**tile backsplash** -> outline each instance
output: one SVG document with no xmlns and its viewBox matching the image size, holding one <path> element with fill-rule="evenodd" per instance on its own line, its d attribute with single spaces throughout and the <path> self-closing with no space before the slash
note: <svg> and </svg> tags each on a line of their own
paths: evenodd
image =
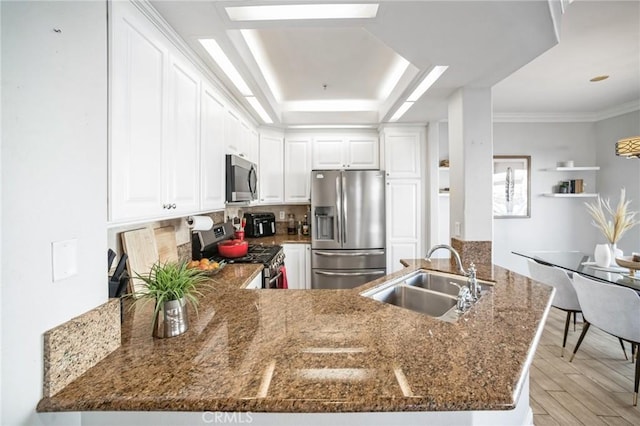
<svg viewBox="0 0 640 426">
<path fill-rule="evenodd" d="M 225 211 L 225 216 L 228 218 L 232 218 L 236 216 L 241 218 L 245 212 L 267 212 L 275 214 L 276 222 L 287 222 L 288 220 L 289 214 L 294 214 L 296 222 L 298 221 L 302 221 L 305 215 L 310 216 L 310 205 L 266 205 L 262 206 L 250 206 L 252 207 L 242 206 L 238 207 L 228 206 Z M 280 212 L 284 212 L 284 218 L 280 219 Z"/>
</svg>

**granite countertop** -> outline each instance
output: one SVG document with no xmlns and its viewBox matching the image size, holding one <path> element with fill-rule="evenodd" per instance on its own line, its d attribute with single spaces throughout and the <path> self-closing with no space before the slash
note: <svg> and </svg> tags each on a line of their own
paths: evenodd
<svg viewBox="0 0 640 426">
<path fill-rule="evenodd" d="M 167 339 L 152 339 L 150 326 L 152 304 L 127 312 L 122 328 L 122 346 L 53 396 L 40 401 L 37 411 L 94 411 L 98 410 L 302 412 L 353 412 L 449 410 L 502 410 L 514 407 L 550 306 L 551 288 L 500 267 L 478 265 L 478 278 L 497 282 L 480 300 L 455 323 L 445 322 L 360 296 L 361 291 L 418 268 L 429 268 L 447 272 L 452 270 L 448 260 L 426 261 L 405 261 L 406 269 L 353 290 L 251 290 L 241 289 L 250 279 L 249 265 L 229 265 L 216 276 L 212 287 L 201 300 L 198 317 L 191 315 L 191 326 L 184 335 Z"/>
</svg>

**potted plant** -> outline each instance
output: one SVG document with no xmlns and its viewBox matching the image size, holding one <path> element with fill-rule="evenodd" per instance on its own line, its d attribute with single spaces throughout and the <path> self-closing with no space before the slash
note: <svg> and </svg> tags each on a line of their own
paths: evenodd
<svg viewBox="0 0 640 426">
<path fill-rule="evenodd" d="M 617 257 L 623 256 L 617 248 L 617 243 L 622 236 L 630 229 L 639 223 L 635 218 L 637 212 L 628 211 L 630 200 L 625 199 L 625 189 L 622 187 L 620 198 L 615 210 L 612 208 L 608 199 L 603 201 L 599 195 L 595 204 L 585 203 L 588 210 L 593 219 L 592 224 L 601 230 L 609 245 L 608 248 L 609 256 L 606 256 L 604 246 L 600 245 L 596 245 L 596 262 L 601 266 L 609 266 L 604 264 L 612 261 Z"/>
<path fill-rule="evenodd" d="M 155 302 L 154 317 L 152 325 L 153 329 L 152 333 L 154 337 L 162 338 L 176 336 L 185 332 L 188 328 L 188 321 L 187 304 L 191 305 L 197 313 L 198 298 L 202 295 L 197 288 L 207 280 L 205 271 L 195 268 L 189 268 L 187 262 L 170 262 L 162 263 L 158 262 L 154 264 L 147 275 L 136 274 L 135 279 L 143 281 L 143 288 L 133 293 L 132 296 L 136 298 L 136 303 L 142 302 L 144 304 L 152 300 Z"/>
</svg>

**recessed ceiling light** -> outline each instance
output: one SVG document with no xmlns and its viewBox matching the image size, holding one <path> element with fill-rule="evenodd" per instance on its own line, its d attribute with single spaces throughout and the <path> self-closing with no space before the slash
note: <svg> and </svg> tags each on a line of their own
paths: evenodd
<svg viewBox="0 0 640 426">
<path fill-rule="evenodd" d="M 447 70 L 448 66 L 435 66 L 425 77 L 422 81 L 411 94 L 407 99 L 407 101 L 413 102 L 418 100 L 441 76 L 446 70 Z"/>
<path fill-rule="evenodd" d="M 407 110 L 413 106 L 414 102 L 407 101 L 402 104 L 389 120 L 390 122 L 394 122 L 398 120 Z"/>
<path fill-rule="evenodd" d="M 594 77 L 590 79 L 590 82 L 597 82 L 602 81 L 609 78 L 609 76 L 607 75 L 600 75 L 595 77 Z"/>
<path fill-rule="evenodd" d="M 268 124 L 272 124 L 273 122 L 272 120 L 260 103 L 255 96 L 247 96 L 245 98 L 256 112 L 260 116 L 264 123 Z"/>
<path fill-rule="evenodd" d="M 225 8 L 230 20 L 235 21 L 289 20 L 318 19 L 350 19 L 375 18 L 377 14 L 378 4 L 372 3 L 364 3 L 360 4 L 309 4 L 287 5 L 273 5 L 251 6 L 227 7 Z"/>
<path fill-rule="evenodd" d="M 377 110 L 379 106 L 379 102 L 374 100 L 342 99 L 335 100 L 314 100 L 294 101 L 282 102 L 282 111 L 293 112 L 291 111 L 318 112 L 327 112 L 336 111 L 343 112 L 366 111 L 373 111 Z"/>
<path fill-rule="evenodd" d="M 263 46 L 255 30 L 242 29 L 241 33 L 259 68 L 267 84 L 275 99 L 278 103 L 282 101 L 282 97 L 279 85 L 271 64 L 267 56 Z"/>
<path fill-rule="evenodd" d="M 359 129 L 376 128 L 376 125 L 339 125 L 290 125 L 286 128 L 293 129 Z"/>
<path fill-rule="evenodd" d="M 406 70 L 409 65 L 408 61 L 402 57 L 398 55 L 395 59 L 383 83 L 380 88 L 378 96 L 382 100 L 386 99 L 390 94 Z"/>
<path fill-rule="evenodd" d="M 199 41 L 208 53 L 240 92 L 244 96 L 251 96 L 252 92 L 237 70 L 226 55 L 222 50 L 216 40 L 212 39 L 199 39 Z"/>
</svg>

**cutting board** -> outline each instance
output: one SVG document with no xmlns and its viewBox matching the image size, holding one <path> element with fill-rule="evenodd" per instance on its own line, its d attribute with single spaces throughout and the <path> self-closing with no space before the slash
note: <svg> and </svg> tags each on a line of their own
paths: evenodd
<svg viewBox="0 0 640 426">
<path fill-rule="evenodd" d="M 164 227 L 156 228 L 154 231 L 157 249 L 160 261 L 161 263 L 170 262 L 178 262 L 178 255 L 175 230 L 174 226 L 166 226 Z"/>
<path fill-rule="evenodd" d="M 154 263 L 158 262 L 159 257 L 154 232 L 150 227 L 123 232 L 121 236 L 124 253 L 128 254 L 127 267 L 130 277 L 135 277 L 137 273 L 144 276 L 148 274 Z M 141 280 L 132 278 L 129 283 L 129 292 L 134 292 L 144 288 Z"/>
</svg>

